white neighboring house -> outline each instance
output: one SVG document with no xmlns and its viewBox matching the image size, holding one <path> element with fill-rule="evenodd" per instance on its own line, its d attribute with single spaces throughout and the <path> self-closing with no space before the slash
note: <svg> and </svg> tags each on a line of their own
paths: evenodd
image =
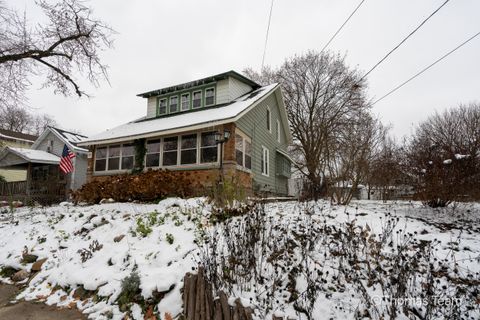
<svg viewBox="0 0 480 320">
<path fill-rule="evenodd" d="M 18 183 L 14 186 L 0 188 L 0 197 L 5 199 L 17 197 L 42 202 L 42 199 L 49 199 L 44 202 L 52 202 L 64 200 L 70 190 L 75 190 L 81 187 L 86 181 L 87 162 L 88 150 L 76 145 L 81 141 L 87 137 L 79 134 L 48 126 L 33 144 L 30 149 L 14 147 L 6 147 L 0 154 L 0 168 L 9 169 L 17 169 L 22 168 L 27 170 L 27 179 L 22 184 Z M 72 160 L 74 168 L 72 173 L 65 175 L 60 171 L 59 166 L 61 156 L 65 145 L 76 155 Z"/>
</svg>

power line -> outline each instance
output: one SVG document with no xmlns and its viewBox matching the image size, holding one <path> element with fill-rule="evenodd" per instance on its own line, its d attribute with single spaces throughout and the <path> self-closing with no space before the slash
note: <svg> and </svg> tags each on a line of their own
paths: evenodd
<svg viewBox="0 0 480 320">
<path fill-rule="evenodd" d="M 270 11 L 269 15 L 267 28 L 265 41 L 263 54 L 262 61 L 261 70 L 263 70 L 264 66 L 264 64 L 266 53 L 268 39 L 270 26 L 272 13 L 273 9 L 274 0 L 272 0 L 271 3 Z"/>
<path fill-rule="evenodd" d="M 323 52 L 333 40 L 337 35 L 343 28 L 348 22 L 360 7 L 365 1 L 366 0 L 362 0 L 357 6 L 354 10 L 349 16 L 343 23 L 340 27 L 329 40 L 324 46 L 320 52 Z"/>
<path fill-rule="evenodd" d="M 390 95 L 411 81 L 422 74 L 429 69 L 450 55 L 471 41 L 475 38 L 480 35 L 480 31 L 473 36 L 468 39 L 455 48 L 450 51 L 444 55 L 428 66 L 426 67 L 416 74 L 393 89 L 371 104 L 370 106 L 372 106 Z"/>
<path fill-rule="evenodd" d="M 397 45 L 390 51 L 378 62 L 359 80 L 363 80 L 365 78 L 375 69 L 384 61 L 396 50 L 408 39 L 415 33 L 431 18 L 443 7 L 451 0 L 447 0 L 433 12 L 424 20 L 406 37 Z"/>
</svg>

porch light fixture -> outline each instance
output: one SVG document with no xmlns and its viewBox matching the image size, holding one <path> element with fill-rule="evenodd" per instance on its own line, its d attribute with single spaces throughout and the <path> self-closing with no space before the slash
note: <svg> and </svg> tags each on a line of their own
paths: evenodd
<svg viewBox="0 0 480 320">
<path fill-rule="evenodd" d="M 223 144 L 229 140 L 230 136 L 230 131 L 225 129 L 223 132 L 223 136 L 222 138 L 222 133 L 218 131 L 215 134 L 215 141 L 217 145 L 220 144 L 220 165 L 221 177 L 223 174 Z"/>
</svg>

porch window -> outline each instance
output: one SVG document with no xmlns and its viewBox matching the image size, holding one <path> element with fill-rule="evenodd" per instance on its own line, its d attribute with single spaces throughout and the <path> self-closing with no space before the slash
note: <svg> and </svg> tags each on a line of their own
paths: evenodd
<svg viewBox="0 0 480 320">
<path fill-rule="evenodd" d="M 200 149 L 201 157 L 201 163 L 208 163 L 217 162 L 218 152 L 217 143 L 216 145 L 215 136 L 215 132 L 206 132 L 201 134 L 201 145 Z"/>
<path fill-rule="evenodd" d="M 163 166 L 169 166 L 176 165 L 177 163 L 178 140 L 178 137 L 170 137 L 168 138 L 164 138 L 163 151 Z"/>
<path fill-rule="evenodd" d="M 238 165 L 242 166 L 244 165 L 243 161 L 244 159 L 243 138 L 241 135 L 237 134 L 235 136 L 235 147 L 236 157 L 236 161 Z"/>
<path fill-rule="evenodd" d="M 251 169 L 252 155 L 251 157 L 252 147 L 251 142 L 245 139 L 245 156 L 244 154 L 245 160 L 245 165 L 244 163 L 245 168 L 250 169 Z"/>
<path fill-rule="evenodd" d="M 181 111 L 185 111 L 190 109 L 190 94 L 188 93 L 186 93 L 181 95 Z"/>
<path fill-rule="evenodd" d="M 166 114 L 167 112 L 167 99 L 163 98 L 165 99 L 160 99 L 158 103 L 158 114 L 161 115 Z"/>
<path fill-rule="evenodd" d="M 116 145 L 114 146 L 109 146 L 108 151 L 108 170 L 119 170 L 120 166 L 120 145 Z"/>
<path fill-rule="evenodd" d="M 192 134 L 190 135 L 186 135 L 182 136 L 181 149 L 181 164 L 193 164 L 197 163 L 197 136 L 196 134 Z"/>
<path fill-rule="evenodd" d="M 106 170 L 107 154 L 107 148 L 105 147 L 100 147 L 102 148 L 97 148 L 95 152 L 95 171 L 104 171 Z"/>
<path fill-rule="evenodd" d="M 146 157 L 146 167 L 159 167 L 160 165 L 160 141 L 159 139 L 157 140 L 153 140 L 147 141 L 147 145 L 146 150 L 147 148 Z"/>
<path fill-rule="evenodd" d="M 193 108 L 200 108 L 202 105 L 202 91 L 197 91 L 193 92 L 193 98 L 192 100 Z"/>
<path fill-rule="evenodd" d="M 122 151 L 121 168 L 122 170 L 133 169 L 134 161 L 134 148 L 133 144 L 123 144 L 122 147 Z"/>
<path fill-rule="evenodd" d="M 205 90 L 205 106 L 210 106 L 215 104 L 215 92 L 214 88 L 209 88 Z"/>
<path fill-rule="evenodd" d="M 263 146 L 262 147 L 262 158 L 261 156 L 262 175 L 269 176 L 269 150 Z"/>
<path fill-rule="evenodd" d="M 170 100 L 169 111 L 170 113 L 174 113 L 178 111 L 178 96 L 172 96 L 171 98 L 170 96 Z"/>
</svg>

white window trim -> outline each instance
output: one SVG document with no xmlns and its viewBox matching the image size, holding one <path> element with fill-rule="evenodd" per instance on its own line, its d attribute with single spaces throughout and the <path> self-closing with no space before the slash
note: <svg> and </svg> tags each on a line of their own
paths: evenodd
<svg viewBox="0 0 480 320">
<path fill-rule="evenodd" d="M 180 111 L 182 112 L 186 111 L 191 110 L 191 105 L 190 92 L 186 92 L 188 93 L 184 93 L 180 94 Z M 187 109 L 183 109 L 183 103 L 182 98 L 183 96 L 187 96 L 188 107 Z"/>
<path fill-rule="evenodd" d="M 272 133 L 271 115 L 271 111 L 269 106 L 267 106 L 267 110 L 268 122 L 267 130 L 271 133 Z"/>
<path fill-rule="evenodd" d="M 262 155 L 261 155 L 263 160 L 261 164 L 262 164 L 261 173 L 264 177 L 265 176 L 269 177 L 269 173 L 270 165 L 269 160 L 270 162 L 269 155 L 269 149 L 268 149 L 264 146 L 262 146 Z M 266 154 L 266 158 L 265 156 Z M 265 169 L 267 170 L 264 170 Z"/>
<path fill-rule="evenodd" d="M 251 138 L 243 132 L 237 128 L 236 127 L 235 132 L 235 133 L 242 137 L 242 165 L 236 164 L 237 168 L 241 168 L 241 169 L 246 171 L 251 172 L 252 169 L 245 166 L 246 144 L 245 142 L 249 142 L 253 149 L 252 141 L 251 143 Z M 251 149 L 250 157 L 252 158 L 252 151 Z M 235 152 L 237 149 L 235 144 L 235 146 Z M 235 135 L 234 136 L 233 134 L 234 138 L 235 140 Z M 250 165 L 253 166 L 253 164 Z M 236 158 L 235 161 L 236 163 Z"/>
<path fill-rule="evenodd" d="M 277 118 L 276 122 L 277 126 L 277 142 L 280 143 L 281 143 L 281 129 L 280 122 Z"/>
<path fill-rule="evenodd" d="M 216 101 L 216 96 L 215 87 L 209 87 L 204 89 L 204 106 L 206 107 L 215 105 Z M 206 102 L 207 96 L 206 94 L 208 90 L 211 90 L 209 89 L 213 90 L 213 103 L 211 104 L 207 104 Z"/>
<path fill-rule="evenodd" d="M 202 108 L 203 104 L 203 95 L 202 90 L 197 90 L 192 92 L 192 108 L 190 109 L 198 109 Z M 198 107 L 194 107 L 193 102 L 194 100 L 193 96 L 194 98 L 195 93 L 199 93 L 198 92 L 200 93 L 200 106 Z"/>
</svg>

